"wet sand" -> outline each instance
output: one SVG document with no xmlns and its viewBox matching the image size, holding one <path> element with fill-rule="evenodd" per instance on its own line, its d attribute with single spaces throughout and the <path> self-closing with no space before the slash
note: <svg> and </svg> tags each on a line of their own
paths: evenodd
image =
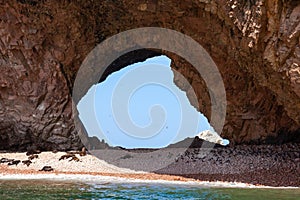
<svg viewBox="0 0 300 200">
<path fill-rule="evenodd" d="M 170 184 L 179 184 L 195 186 L 204 187 L 227 188 L 267 188 L 290 189 L 299 189 L 299 187 L 275 187 L 256 184 L 252 184 L 234 181 L 230 182 L 226 181 L 203 181 L 198 179 L 182 177 L 182 176 L 169 175 L 165 175 L 152 173 L 113 173 L 97 172 L 77 171 L 73 172 L 61 171 L 55 170 L 51 172 L 46 172 L 27 169 L 19 169 L 15 168 L 13 169 L 6 166 L 0 165 L 0 180 L 47 180 L 60 181 L 93 182 L 123 182 L 151 183 Z"/>
</svg>

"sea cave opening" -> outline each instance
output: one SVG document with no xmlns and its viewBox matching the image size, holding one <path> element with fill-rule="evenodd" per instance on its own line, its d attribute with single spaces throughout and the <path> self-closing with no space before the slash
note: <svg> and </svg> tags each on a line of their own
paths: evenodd
<svg viewBox="0 0 300 200">
<path fill-rule="evenodd" d="M 128 149 L 145 148 L 162 148 L 176 144 L 191 142 L 199 132 L 212 129 L 206 117 L 193 106 L 191 104 L 185 91 L 181 90 L 174 82 L 174 75 L 182 81 L 189 82 L 180 73 L 171 68 L 171 59 L 165 55 L 148 56 L 147 60 L 134 62 L 120 69 L 106 75 L 106 77 L 101 79 L 98 84 L 94 84 L 82 98 L 77 106 L 79 113 L 79 117 L 84 126 L 92 144 L 92 149 L 112 147 L 120 147 Z"/>
</svg>

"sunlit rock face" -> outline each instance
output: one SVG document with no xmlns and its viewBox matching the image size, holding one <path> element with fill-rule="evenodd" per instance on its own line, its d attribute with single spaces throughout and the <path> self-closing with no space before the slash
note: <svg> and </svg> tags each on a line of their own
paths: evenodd
<svg viewBox="0 0 300 200">
<path fill-rule="evenodd" d="M 151 26 L 169 28 L 183 33 L 193 38 L 207 50 L 220 70 L 226 88 L 227 110 L 225 126 L 221 135 L 232 143 L 263 143 L 291 141 L 299 138 L 300 122 L 300 21 L 300 6 L 298 1 L 268 0 L 246 1 L 242 0 L 194 1 L 162 1 L 158 0 L 144 1 L 127 0 L 115 1 L 88 1 L 84 0 L 65 2 L 25 0 L 2 1 L 0 8 L 0 131 L 0 149 L 24 150 L 33 145 L 41 149 L 75 149 L 81 147 L 81 142 L 77 135 L 72 118 L 72 103 L 71 94 L 76 73 L 85 57 L 98 43 L 119 32 L 139 27 Z M 113 63 L 106 74 L 108 74 L 136 61 L 141 61 L 154 55 L 167 54 L 172 60 L 172 68 L 183 74 L 193 87 L 199 99 L 191 99 L 191 89 L 182 83 L 175 76 L 174 81 L 182 89 L 186 91 L 192 105 L 199 103 L 199 110 L 209 118 L 211 114 L 211 105 L 207 87 L 201 77 L 193 67 L 183 59 L 171 53 L 159 51 L 144 51 L 133 53 Z"/>
<path fill-rule="evenodd" d="M 199 138 L 212 143 L 219 144 L 225 146 L 229 145 L 230 141 L 221 137 L 220 136 L 217 132 L 209 130 L 205 130 L 197 134 L 197 135 Z"/>
</svg>

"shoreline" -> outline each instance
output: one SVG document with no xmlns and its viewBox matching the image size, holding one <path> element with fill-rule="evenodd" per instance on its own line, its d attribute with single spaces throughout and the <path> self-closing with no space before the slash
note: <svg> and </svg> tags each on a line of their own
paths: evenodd
<svg viewBox="0 0 300 200">
<path fill-rule="evenodd" d="M 37 173 L 24 173 L 20 172 L 16 174 L 5 173 L 7 174 L 0 173 L 0 181 L 23 180 L 36 180 L 59 181 L 68 181 L 66 182 L 73 181 L 87 183 L 134 183 L 157 184 L 166 184 L 188 186 L 200 187 L 207 188 L 240 188 L 249 189 L 253 188 L 258 189 L 300 189 L 300 187 L 278 187 L 259 185 L 254 185 L 246 183 L 239 182 L 235 182 L 213 181 L 215 182 L 207 181 L 203 181 L 181 177 L 169 175 L 165 175 L 153 174 L 150 173 L 146 174 L 131 174 L 97 173 L 92 174 L 88 173 L 67 173 L 63 172 L 47 173 L 43 172 Z"/>
<path fill-rule="evenodd" d="M 229 173 L 217 173 L 235 166 L 240 168 L 246 166 L 228 165 L 227 161 L 223 166 L 219 164 L 217 165 L 207 155 L 205 163 L 200 159 L 195 160 L 193 153 L 198 149 L 192 149 L 187 151 L 185 157 L 164 168 L 159 171 L 151 172 L 132 170 L 125 167 L 118 167 L 103 160 L 101 160 L 92 155 L 88 154 L 82 156 L 79 151 L 75 153 L 59 152 L 42 152 L 34 154 L 26 155 L 26 153 L 0 153 L 0 159 L 6 159 L 17 160 L 18 164 L 9 164 L 6 162 L 0 162 L 0 180 L 41 180 L 45 179 L 50 180 L 65 181 L 90 181 L 95 182 L 103 180 L 109 181 L 124 182 L 159 183 L 189 185 L 204 187 L 239 188 L 299 189 L 298 181 L 300 177 L 297 178 L 298 167 L 294 168 L 291 172 L 287 173 L 284 178 L 294 176 L 295 184 L 272 184 L 271 180 L 278 181 L 278 174 L 276 171 L 267 170 L 260 172 L 259 170 L 247 171 L 248 174 L 242 173 L 231 174 Z M 212 154 L 213 158 L 219 159 L 229 148 L 215 148 Z M 179 174 L 174 173 L 174 171 L 181 172 L 185 172 L 192 169 L 198 170 L 198 174 L 187 174 L 183 173 Z M 209 170 L 220 170 L 212 173 L 201 173 L 201 167 L 209 167 Z M 237 156 L 227 156 L 231 164 L 238 164 L 235 159 L 240 157 L 237 153 Z M 123 163 L 134 161 L 135 157 L 130 157 L 125 159 L 122 159 Z M 45 166 L 50 166 L 52 171 L 39 171 Z M 281 162 L 276 166 L 275 170 L 279 167 L 284 167 Z M 247 155 L 243 155 L 242 161 L 246 162 Z M 260 178 L 260 182 L 255 182 L 255 176 Z M 270 172 L 277 174 L 277 176 L 271 177 Z M 28 167 L 23 161 L 30 161 Z M 36 156 L 32 160 L 28 160 L 32 155 Z M 270 160 L 264 160 L 265 164 L 269 164 Z M 266 158 L 260 155 L 256 158 Z M 290 164 L 285 160 L 284 164 Z M 68 155 L 72 157 L 64 158 Z M 216 169 L 212 168 L 218 166 Z"/>
</svg>

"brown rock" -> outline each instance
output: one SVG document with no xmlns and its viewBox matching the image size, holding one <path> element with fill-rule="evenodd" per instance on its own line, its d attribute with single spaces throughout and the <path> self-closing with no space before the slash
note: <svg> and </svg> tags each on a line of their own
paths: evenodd
<svg viewBox="0 0 300 200">
<path fill-rule="evenodd" d="M 75 129 L 72 113 L 72 101 L 71 94 L 74 80 L 81 63 L 89 52 L 100 42 L 116 33 L 134 28 L 150 26 L 165 27 L 187 34 L 206 49 L 219 68 L 226 88 L 227 110 L 226 120 L 222 135 L 235 143 L 278 143 L 295 140 L 299 141 L 300 121 L 300 79 L 299 12 L 300 6 L 298 1 L 271 0 L 253 1 L 238 0 L 234 1 L 170 1 L 163 3 L 152 1 L 145 3 L 130 0 L 112 1 L 82 1 L 58 3 L 54 1 L 13 0 L 0 5 L 0 19 L 1 23 L 0 40 L 0 149 L 19 150 L 27 150 L 27 146 L 35 145 L 42 150 L 62 150 L 81 149 L 82 145 Z M 207 87 L 198 72 L 182 58 L 169 52 L 151 51 L 139 51 L 126 55 L 112 64 L 106 74 L 107 75 L 136 61 L 142 61 L 154 55 L 167 54 L 172 60 L 172 68 L 182 74 L 190 83 L 194 89 L 198 98 L 193 100 L 190 95 L 192 90 L 174 76 L 174 82 L 185 91 L 194 107 L 199 102 L 199 109 L 210 119 L 211 113 L 211 105 Z M 82 91 L 83 95 L 89 87 Z"/>
</svg>

